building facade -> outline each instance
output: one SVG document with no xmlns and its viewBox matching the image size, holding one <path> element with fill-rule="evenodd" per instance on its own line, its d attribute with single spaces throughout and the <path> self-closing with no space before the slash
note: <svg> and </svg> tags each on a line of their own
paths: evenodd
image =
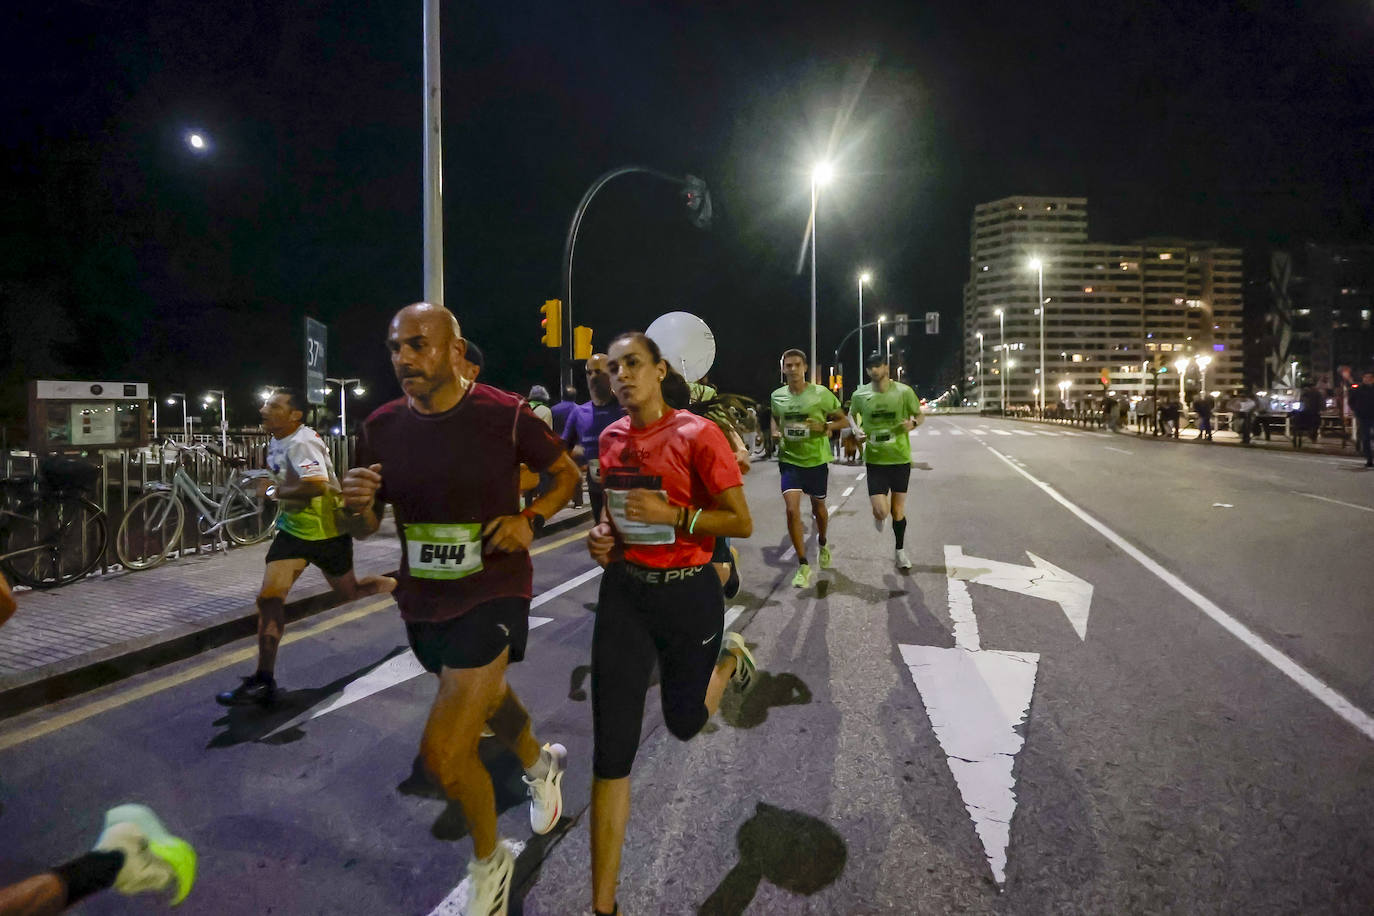
<svg viewBox="0 0 1374 916">
<path fill-rule="evenodd" d="M 984 406 L 1034 406 L 1041 400 L 1050 408 L 1062 399 L 1071 403 L 1113 391 L 1119 396 L 1141 394 L 1154 385 L 1154 368 L 1167 366 L 1160 388 L 1178 392 L 1177 366 L 1184 360 L 1189 392 L 1205 389 L 1227 393 L 1241 389 L 1243 357 L 1241 250 L 1204 242 L 1160 237 L 1123 245 L 1089 240 L 1086 198 L 1017 196 L 976 206 L 970 238 L 970 274 L 964 293 L 964 359 L 967 402 Z M 1043 304 L 1044 386 L 1041 382 L 1041 311 Z"/>
<path fill-rule="evenodd" d="M 1344 365 L 1358 373 L 1374 365 L 1374 245 L 1323 245 L 1310 242 L 1271 253 L 1264 311 L 1262 387 L 1273 389 L 1293 389 L 1307 379 L 1321 388 L 1336 388 L 1336 371 Z"/>
</svg>

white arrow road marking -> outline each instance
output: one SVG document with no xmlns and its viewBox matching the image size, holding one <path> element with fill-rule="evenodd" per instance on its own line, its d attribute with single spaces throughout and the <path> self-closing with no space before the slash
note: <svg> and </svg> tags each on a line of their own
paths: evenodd
<svg viewBox="0 0 1374 916">
<path fill-rule="evenodd" d="M 1004 884 L 1011 821 L 1016 803 L 1013 764 L 1025 740 L 1015 729 L 1024 721 L 1032 697 L 1039 654 L 996 650 L 972 651 L 963 648 L 899 645 L 968 811 L 999 887 Z"/>
<path fill-rule="evenodd" d="M 990 586 L 1055 602 L 1059 605 L 1081 640 L 1085 640 L 1093 589 L 1091 584 L 1072 574 L 1027 551 L 1034 567 L 1027 567 L 965 555 L 959 545 L 945 545 L 945 558 L 948 577 Z"/>
<path fill-rule="evenodd" d="M 467 901 L 470 878 L 466 877 L 460 882 L 428 916 L 466 916 L 467 910 Z M 522 841 L 503 839 L 502 843 L 516 859 L 522 853 L 526 844 Z"/>
<path fill-rule="evenodd" d="M 340 694 L 304 711 L 265 736 L 269 737 L 350 705 L 375 694 L 426 673 L 412 652 L 405 652 L 379 665 L 367 674 L 347 684 Z M 532 610 L 601 575 L 603 569 L 596 567 L 536 596 L 531 603 Z M 530 616 L 528 628 L 532 631 L 552 621 L 552 617 Z"/>
<path fill-rule="evenodd" d="M 958 579 L 947 579 L 949 591 L 948 598 L 949 610 L 954 626 L 955 643 L 958 648 L 974 651 L 981 649 L 979 630 L 976 617 L 973 610 L 972 598 L 966 582 Z"/>
</svg>

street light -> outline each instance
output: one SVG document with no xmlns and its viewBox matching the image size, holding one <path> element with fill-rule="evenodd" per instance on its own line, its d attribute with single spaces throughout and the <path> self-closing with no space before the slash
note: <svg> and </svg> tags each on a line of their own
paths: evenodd
<svg viewBox="0 0 1374 916">
<path fill-rule="evenodd" d="M 1185 375 L 1186 369 L 1190 362 L 1190 358 L 1185 356 L 1174 361 L 1174 366 L 1179 375 L 1180 381 L 1180 402 L 1186 401 Z"/>
<path fill-rule="evenodd" d="M 859 359 L 857 364 L 859 373 L 863 373 L 865 356 L 863 348 L 863 336 L 862 332 L 863 322 L 863 291 L 864 285 L 871 282 L 871 274 L 865 271 L 858 276 L 858 302 L 859 328 L 858 339 Z"/>
<path fill-rule="evenodd" d="M 886 338 L 886 362 L 890 373 L 891 371 L 891 346 L 895 339 L 892 335 Z"/>
<path fill-rule="evenodd" d="M 203 399 L 203 403 L 207 406 L 211 405 L 214 400 L 214 396 L 218 394 L 220 409 L 221 451 L 226 455 L 228 454 L 227 443 L 227 415 L 225 405 L 225 392 L 222 390 L 210 389 Z"/>
<path fill-rule="evenodd" d="M 1037 309 L 1039 316 L 1039 375 L 1042 380 L 1045 376 L 1044 369 L 1045 337 L 1045 300 L 1043 292 L 1043 261 L 1037 257 L 1033 257 L 1029 263 L 1029 267 L 1037 272 L 1038 282 L 1038 302 Z M 1039 398 L 1039 408 L 1042 413 L 1044 408 L 1043 394 Z"/>
<path fill-rule="evenodd" d="M 1195 357 L 1194 361 L 1199 368 L 1200 376 L 1200 391 L 1205 392 L 1206 388 L 1206 370 L 1213 358 L 1209 355 L 1204 354 Z"/>
<path fill-rule="evenodd" d="M 362 396 L 366 389 L 362 386 L 361 379 L 355 378 L 338 378 L 326 377 L 325 381 L 334 383 L 339 386 L 340 408 L 340 428 L 342 435 L 347 436 L 346 404 L 345 390 L 350 383 L 356 384 L 353 390 L 354 396 Z M 331 393 L 332 389 L 326 387 L 326 393 Z"/>
<path fill-rule="evenodd" d="M 999 361 L 1000 365 L 999 374 L 1000 404 L 999 413 L 1005 416 L 1006 386 L 1006 374 L 1007 362 L 1004 337 L 1004 309 L 995 309 L 995 314 L 999 319 L 999 344 L 998 348 L 1001 354 Z"/>
<path fill-rule="evenodd" d="M 982 331 L 975 332 L 979 348 L 979 356 L 977 362 L 978 408 L 981 411 L 983 407 L 983 376 L 982 372 L 983 356 L 983 340 L 984 336 Z"/>
<path fill-rule="evenodd" d="M 185 438 L 188 434 L 187 429 L 188 423 L 187 419 L 186 398 L 186 393 L 174 392 L 167 397 L 166 402 L 169 406 L 175 405 L 177 397 L 181 399 L 182 415 L 182 431 Z"/>
<path fill-rule="evenodd" d="M 208 137 L 203 131 L 197 130 L 188 130 L 185 135 L 185 142 L 192 152 L 200 155 L 207 154 L 210 150 L 210 142 Z"/>
<path fill-rule="evenodd" d="M 829 183 L 833 177 L 833 167 L 827 162 L 821 161 L 813 167 L 811 177 L 811 276 L 810 351 L 809 361 L 811 366 L 813 383 L 819 383 L 819 367 L 817 363 L 817 241 L 818 189 Z"/>
</svg>

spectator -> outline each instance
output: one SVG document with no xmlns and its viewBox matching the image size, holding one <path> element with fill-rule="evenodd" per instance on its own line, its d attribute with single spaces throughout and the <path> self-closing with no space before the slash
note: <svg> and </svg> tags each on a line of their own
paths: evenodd
<svg viewBox="0 0 1374 916">
<path fill-rule="evenodd" d="M 1160 410 L 1160 418 L 1163 435 L 1178 438 L 1181 413 L 1181 404 L 1170 396 Z"/>
<path fill-rule="evenodd" d="M 1242 444 L 1247 446 L 1251 444 L 1252 429 L 1257 405 L 1256 401 L 1248 395 L 1242 394 L 1230 400 L 1227 405 L 1233 415 L 1233 427 L 1241 434 Z"/>
<path fill-rule="evenodd" d="M 550 398 L 548 391 L 544 386 L 536 384 L 530 388 L 527 400 L 532 411 L 552 429 L 554 424 L 552 411 L 548 405 Z"/>
<path fill-rule="evenodd" d="M 1199 441 L 1212 441 L 1213 435 L 1212 417 L 1215 407 L 1215 402 L 1211 395 L 1204 391 L 1194 400 L 1193 407 L 1198 417 Z"/>
<path fill-rule="evenodd" d="M 466 340 L 466 346 L 465 355 L 461 363 L 455 367 L 460 378 L 465 379 L 470 385 L 477 382 L 480 373 L 484 367 L 484 355 L 480 348 L 470 340 Z"/>
<path fill-rule="evenodd" d="M 1366 371 L 1362 374 L 1360 384 L 1351 386 L 1348 402 L 1357 422 L 1357 447 L 1366 457 L 1366 468 L 1374 467 L 1374 371 Z"/>
<path fill-rule="evenodd" d="M 563 389 L 561 400 L 552 406 L 551 411 L 553 421 L 552 426 L 556 435 L 562 437 L 566 429 L 567 419 L 577 405 L 576 401 L 578 393 L 576 387 L 569 385 Z"/>
</svg>

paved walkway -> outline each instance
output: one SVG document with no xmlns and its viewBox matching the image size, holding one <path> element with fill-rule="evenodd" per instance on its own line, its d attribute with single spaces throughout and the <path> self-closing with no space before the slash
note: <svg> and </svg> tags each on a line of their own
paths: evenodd
<svg viewBox="0 0 1374 916">
<path fill-rule="evenodd" d="M 255 603 L 269 541 L 258 545 L 183 556 L 146 571 L 112 570 L 54 590 L 17 590 L 18 612 L 0 631 L 0 718 L 199 651 L 254 631 Z M 360 577 L 395 571 L 400 549 L 390 515 L 377 535 L 354 543 L 355 569 Z M 321 611 L 333 603 L 327 582 L 318 569 L 310 566 L 292 590 L 287 617 L 294 618 Z M 591 510 L 567 508 L 550 519 L 544 533 L 565 529 L 588 518 Z"/>
</svg>

